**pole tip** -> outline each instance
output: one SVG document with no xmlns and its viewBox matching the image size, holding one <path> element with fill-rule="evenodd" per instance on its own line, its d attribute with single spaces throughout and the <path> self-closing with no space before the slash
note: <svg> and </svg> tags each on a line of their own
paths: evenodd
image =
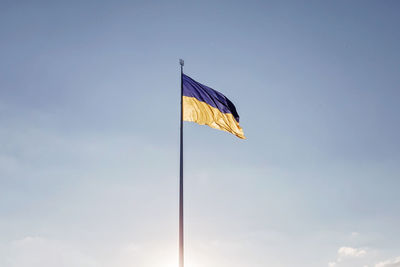
<svg viewBox="0 0 400 267">
<path fill-rule="evenodd" d="M 181 66 L 184 66 L 184 60 L 183 59 L 179 59 L 179 62 Z"/>
</svg>

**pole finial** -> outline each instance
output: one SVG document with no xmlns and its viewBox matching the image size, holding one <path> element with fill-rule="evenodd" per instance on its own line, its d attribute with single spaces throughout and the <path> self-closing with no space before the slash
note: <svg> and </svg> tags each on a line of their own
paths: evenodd
<svg viewBox="0 0 400 267">
<path fill-rule="evenodd" d="M 179 62 L 181 66 L 184 66 L 184 60 L 183 59 L 179 59 Z"/>
</svg>

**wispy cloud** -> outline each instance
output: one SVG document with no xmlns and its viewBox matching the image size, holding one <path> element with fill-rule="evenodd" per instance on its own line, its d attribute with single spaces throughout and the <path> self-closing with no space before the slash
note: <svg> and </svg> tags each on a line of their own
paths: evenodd
<svg viewBox="0 0 400 267">
<path fill-rule="evenodd" d="M 362 257 L 366 255 L 367 254 L 366 250 L 359 248 L 346 247 L 342 247 L 338 249 L 338 261 L 340 261 L 345 258 L 348 257 Z"/>
<path fill-rule="evenodd" d="M 367 255 L 367 250 L 362 248 L 355 248 L 347 246 L 343 246 L 338 249 L 337 253 L 337 257 L 335 261 L 328 262 L 328 266 L 331 267 L 343 265 L 346 265 L 348 260 L 353 262 L 356 259 L 362 258 Z"/>
<path fill-rule="evenodd" d="M 377 267 L 400 267 L 400 255 L 399 257 L 381 262 L 378 263 L 374 266 Z"/>
</svg>

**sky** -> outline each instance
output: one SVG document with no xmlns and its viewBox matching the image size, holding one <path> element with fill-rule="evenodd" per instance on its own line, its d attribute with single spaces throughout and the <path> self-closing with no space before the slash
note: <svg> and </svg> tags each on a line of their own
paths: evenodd
<svg viewBox="0 0 400 267">
<path fill-rule="evenodd" d="M 179 112 L 180 80 L 179 57 L 185 60 L 184 72 L 192 78 L 225 94 L 236 106 L 247 140 L 241 140 L 230 134 L 193 123 L 184 122 L 185 238 L 185 267 L 396 267 L 400 266 L 400 141 L 400 64 L 400 3 L 394 0 L 378 1 L 111 1 L 18 1 L 1 0 L 0 9 L 0 267 L 176 267 L 178 260 Z"/>
</svg>

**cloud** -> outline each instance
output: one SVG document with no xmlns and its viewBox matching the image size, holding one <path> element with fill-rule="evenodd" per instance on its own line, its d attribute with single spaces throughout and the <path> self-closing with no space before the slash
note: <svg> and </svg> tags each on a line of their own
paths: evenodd
<svg viewBox="0 0 400 267">
<path fill-rule="evenodd" d="M 338 250 L 338 260 L 342 259 L 346 257 L 360 257 L 365 256 L 367 252 L 363 249 L 359 249 L 350 247 L 340 247 Z"/>
<path fill-rule="evenodd" d="M 337 259 L 334 261 L 329 262 L 328 265 L 330 267 L 347 265 L 353 263 L 350 261 L 358 260 L 356 259 L 362 258 L 367 255 L 367 251 L 365 249 L 349 247 L 343 246 L 338 249 L 337 254 Z"/>
<path fill-rule="evenodd" d="M 337 254 L 337 260 L 328 262 L 328 267 L 352 267 L 356 266 L 371 267 L 400 267 L 400 256 L 390 259 L 379 262 L 379 252 L 373 249 L 369 249 L 357 248 L 343 246 L 338 249 Z"/>
<path fill-rule="evenodd" d="M 400 257 L 399 257 L 389 260 L 384 261 L 376 264 L 375 267 L 400 267 Z"/>
</svg>

